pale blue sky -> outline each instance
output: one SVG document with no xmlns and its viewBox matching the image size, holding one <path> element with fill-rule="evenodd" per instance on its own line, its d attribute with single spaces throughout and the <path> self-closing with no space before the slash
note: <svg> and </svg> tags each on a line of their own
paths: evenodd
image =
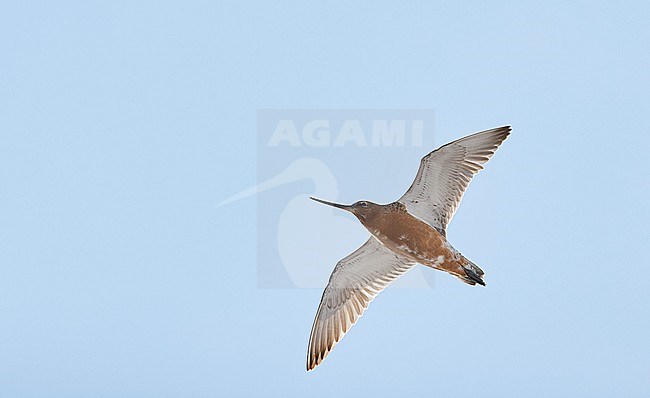
<svg viewBox="0 0 650 398">
<path fill-rule="evenodd" d="M 647 396 L 650 392 L 650 290 L 648 286 L 650 216 L 646 160 L 650 143 L 650 6 L 645 2 L 422 2 L 406 5 L 395 2 L 332 2 L 324 6 L 294 2 L 65 2 L 2 1 L 0 11 L 0 397 L 375 396 Z M 257 182 L 257 110 L 264 109 L 432 109 L 435 113 L 435 146 L 478 130 L 511 123 L 514 132 L 470 188 L 447 233 L 451 243 L 486 270 L 487 288 L 471 288 L 443 275 L 436 275 L 434 289 L 387 289 L 319 369 L 306 374 L 304 367 L 307 339 L 321 289 L 258 289 L 258 239 L 277 239 L 258 230 L 257 208 L 287 201 L 277 189 L 216 209 L 217 202 Z M 411 183 L 418 158 L 400 155 L 386 160 L 385 166 L 400 165 L 383 184 L 366 183 L 360 172 L 383 175 L 382 168 L 364 169 L 354 156 L 339 157 L 349 172 L 337 175 L 340 200 L 389 200 Z M 337 236 L 315 242 L 314 256 L 343 257 Z M 304 182 L 292 188 L 311 195 L 312 186 Z M 313 202 L 304 202 L 305 214 L 319 211 Z"/>
</svg>

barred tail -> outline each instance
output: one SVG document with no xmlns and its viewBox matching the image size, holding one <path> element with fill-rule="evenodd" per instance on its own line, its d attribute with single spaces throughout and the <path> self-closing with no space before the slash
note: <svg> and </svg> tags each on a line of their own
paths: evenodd
<svg viewBox="0 0 650 398">
<path fill-rule="evenodd" d="M 483 286 L 486 285 L 482 278 L 484 274 L 480 267 L 475 264 L 469 260 L 465 258 L 466 264 L 463 265 L 463 269 L 465 272 L 465 276 L 460 278 L 462 281 L 471 285 L 479 284 Z"/>
</svg>

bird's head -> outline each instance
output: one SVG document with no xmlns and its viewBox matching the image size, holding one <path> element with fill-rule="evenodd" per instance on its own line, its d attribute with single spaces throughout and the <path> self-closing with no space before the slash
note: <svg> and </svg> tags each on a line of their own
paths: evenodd
<svg viewBox="0 0 650 398">
<path fill-rule="evenodd" d="M 313 200 L 321 203 L 348 211 L 355 215 L 364 225 L 371 220 L 380 213 L 383 206 L 369 201 L 358 201 L 350 205 L 346 205 L 330 202 L 312 197 L 309 197 Z"/>
</svg>

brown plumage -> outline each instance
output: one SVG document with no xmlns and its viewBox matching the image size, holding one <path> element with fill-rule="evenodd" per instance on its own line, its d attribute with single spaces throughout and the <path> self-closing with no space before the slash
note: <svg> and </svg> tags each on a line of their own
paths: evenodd
<svg viewBox="0 0 650 398">
<path fill-rule="evenodd" d="M 354 252 L 337 263 L 323 294 L 312 328 L 308 349 L 307 370 L 313 369 L 324 359 L 334 346 L 358 319 L 373 298 L 395 279 L 418 263 L 451 274 L 469 285 L 484 284 L 482 270 L 462 255 L 446 240 L 446 228 L 457 208 L 464 192 L 473 176 L 480 171 L 509 133 L 511 128 L 507 126 L 477 133 L 449 143 L 423 157 L 414 182 L 406 193 L 397 201 L 384 206 L 363 200 L 347 206 L 313 198 L 312 199 L 353 213 L 372 235 L 366 243 Z"/>
<path fill-rule="evenodd" d="M 350 210 L 357 216 L 361 222 L 381 243 L 392 251 L 401 254 L 415 262 L 452 274 L 470 285 L 480 284 L 485 285 L 480 277 L 484 272 L 475 266 L 478 271 L 471 269 L 473 263 L 464 257 L 447 242 L 446 237 L 434 228 L 408 213 L 405 206 L 397 201 L 385 206 L 368 202 L 368 207 L 364 209 L 354 209 Z M 479 275 L 478 281 L 474 273 Z"/>
</svg>

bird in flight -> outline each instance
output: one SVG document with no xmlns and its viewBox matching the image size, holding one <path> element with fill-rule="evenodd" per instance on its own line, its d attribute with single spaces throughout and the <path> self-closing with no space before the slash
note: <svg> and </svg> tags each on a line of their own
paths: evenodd
<svg viewBox="0 0 650 398">
<path fill-rule="evenodd" d="M 306 367 L 308 371 L 319 365 L 336 344 L 359 318 L 372 300 L 393 281 L 418 263 L 448 273 L 469 285 L 484 285 L 482 269 L 458 252 L 446 239 L 446 227 L 451 220 L 472 177 L 479 172 L 511 132 L 510 126 L 503 126 L 469 135 L 440 147 L 422 158 L 415 180 L 404 195 L 393 203 L 382 205 L 363 200 L 347 206 L 311 197 L 314 201 L 352 212 L 372 235 L 361 247 L 337 263 L 322 296 L 311 331 L 308 348 Z"/>
</svg>

